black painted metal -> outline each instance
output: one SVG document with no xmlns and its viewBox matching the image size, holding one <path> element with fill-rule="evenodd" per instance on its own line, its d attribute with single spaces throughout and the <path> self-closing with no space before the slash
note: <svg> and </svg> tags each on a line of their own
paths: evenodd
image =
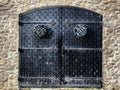
<svg viewBox="0 0 120 90">
<path fill-rule="evenodd" d="M 47 7 L 35 9 L 24 13 L 20 14 L 19 19 L 19 86 L 22 87 L 95 87 L 97 88 L 102 87 L 102 15 L 99 14 L 88 10 L 76 7 L 68 6 L 50 6 L 52 7 Z M 75 30 L 77 27 L 77 33 Z"/>
</svg>

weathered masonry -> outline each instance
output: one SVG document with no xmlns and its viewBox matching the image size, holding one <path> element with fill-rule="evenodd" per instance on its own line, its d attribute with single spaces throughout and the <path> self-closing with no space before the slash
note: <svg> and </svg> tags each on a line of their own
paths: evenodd
<svg viewBox="0 0 120 90">
<path fill-rule="evenodd" d="M 99 14 L 85 9 L 76 7 L 68 6 L 51 6 L 47 7 L 39 8 L 20 14 L 19 17 L 19 86 L 22 87 L 94 87 L 98 88 L 102 87 L 102 15 Z"/>
</svg>

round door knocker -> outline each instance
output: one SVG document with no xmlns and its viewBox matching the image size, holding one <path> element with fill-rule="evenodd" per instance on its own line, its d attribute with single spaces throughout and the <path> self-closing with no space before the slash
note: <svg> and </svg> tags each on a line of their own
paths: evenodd
<svg viewBox="0 0 120 90">
<path fill-rule="evenodd" d="M 37 26 L 36 26 L 33 33 L 36 35 L 34 36 L 42 37 L 40 38 L 45 37 L 46 37 L 48 33 L 48 27 L 47 27 L 43 25 L 39 25 Z"/>
<path fill-rule="evenodd" d="M 83 24 L 78 24 L 73 28 L 73 32 L 76 37 L 80 37 L 80 38 L 84 37 L 87 33 L 87 27 Z"/>
</svg>

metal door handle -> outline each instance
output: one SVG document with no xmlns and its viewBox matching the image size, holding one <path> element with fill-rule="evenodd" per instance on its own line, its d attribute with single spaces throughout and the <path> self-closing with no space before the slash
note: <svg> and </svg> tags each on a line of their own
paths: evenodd
<svg viewBox="0 0 120 90">
<path fill-rule="evenodd" d="M 42 37 L 46 37 L 46 36 L 48 32 L 48 28 L 46 26 L 42 25 L 39 25 L 35 27 L 34 34 L 39 37 L 42 38 Z"/>
<path fill-rule="evenodd" d="M 75 36 L 80 37 L 84 37 L 87 33 L 87 27 L 83 24 L 78 24 L 73 28 L 73 32 Z"/>
</svg>

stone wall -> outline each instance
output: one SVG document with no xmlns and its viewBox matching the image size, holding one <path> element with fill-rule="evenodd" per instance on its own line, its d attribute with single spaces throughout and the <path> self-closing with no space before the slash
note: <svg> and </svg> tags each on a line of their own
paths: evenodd
<svg viewBox="0 0 120 90">
<path fill-rule="evenodd" d="M 97 12 L 103 15 L 104 20 L 103 31 L 103 77 L 103 89 L 79 89 L 82 90 L 120 90 L 120 0 L 0 0 L 0 90 L 17 90 L 18 84 L 18 79 L 17 81 L 18 75 L 18 14 L 25 12 L 31 9 L 43 6 L 56 5 L 65 5 L 76 6 L 92 10 L 93 11 Z M 33 89 L 31 90 L 35 90 L 37 89 Z M 69 89 L 72 90 L 74 89 Z"/>
</svg>

